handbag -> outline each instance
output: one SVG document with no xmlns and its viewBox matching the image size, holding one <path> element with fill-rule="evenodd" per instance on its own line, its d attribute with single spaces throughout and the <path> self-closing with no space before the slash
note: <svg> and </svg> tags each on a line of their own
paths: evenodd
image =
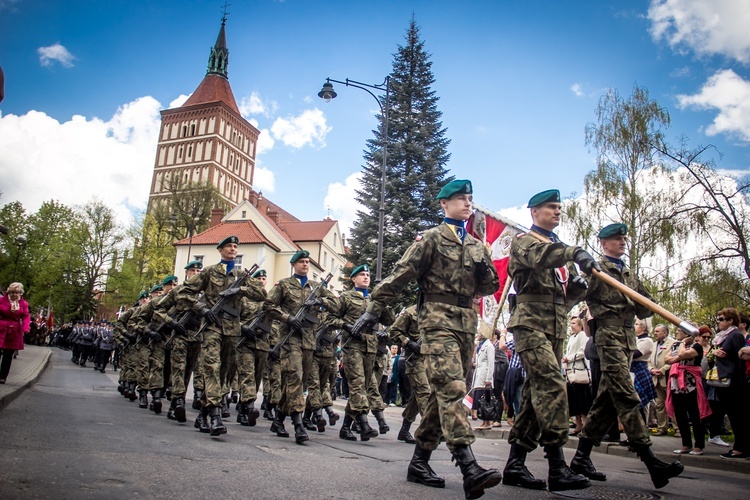
<svg viewBox="0 0 750 500">
<path fill-rule="evenodd" d="M 477 414 L 478 419 L 486 421 L 494 421 L 499 422 L 502 418 L 502 411 L 499 407 L 497 398 L 495 396 L 491 391 L 487 391 L 484 397 L 479 400 Z"/>
<path fill-rule="evenodd" d="M 566 369 L 566 378 L 569 383 L 574 384 L 591 384 L 591 375 L 589 370 L 585 363 L 586 362 L 582 362 L 583 368 L 576 367 L 576 362 L 573 362 L 570 368 Z"/>
<path fill-rule="evenodd" d="M 731 377 L 720 378 L 718 374 L 718 370 L 716 365 L 708 370 L 705 377 L 707 385 L 714 387 L 725 388 L 729 387 L 731 383 Z"/>
</svg>

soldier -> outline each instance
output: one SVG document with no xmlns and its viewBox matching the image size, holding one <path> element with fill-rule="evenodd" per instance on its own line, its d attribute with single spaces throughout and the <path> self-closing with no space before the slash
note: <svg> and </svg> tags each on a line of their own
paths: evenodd
<svg viewBox="0 0 750 500">
<path fill-rule="evenodd" d="M 587 273 L 599 265 L 583 248 L 562 244 L 553 231 L 559 224 L 561 205 L 559 190 L 548 190 L 533 196 L 528 203 L 533 221 L 531 232 L 541 236 L 544 242 L 530 233 L 518 235 L 512 242 L 508 271 L 517 294 L 507 329 L 514 333 L 515 347 L 528 374 L 523 385 L 521 408 L 509 435 L 510 453 L 504 472 L 503 484 L 533 489 L 545 489 L 545 481 L 535 478 L 524 465 L 527 452 L 534 450 L 539 444 L 543 445 L 549 465 L 549 491 L 557 491 L 586 488 L 591 484 L 586 477 L 572 473 L 566 464 L 562 449 L 568 438 L 568 424 L 569 418 L 565 380 L 560 369 L 570 309 L 583 298 L 586 288 L 586 281 L 579 276 L 571 261 L 575 262 Z"/>
<path fill-rule="evenodd" d="M 309 254 L 306 250 L 299 250 L 290 259 L 293 269 L 293 275 L 278 282 L 270 291 L 264 305 L 264 309 L 271 320 L 280 321 L 279 336 L 283 340 L 290 331 L 294 331 L 287 343 L 281 351 L 281 398 L 275 412 L 275 419 L 270 429 L 280 437 L 289 437 L 283 424 L 286 415 L 291 415 L 294 426 L 296 443 L 301 444 L 309 440 L 308 436 L 302 422 L 306 402 L 303 393 L 303 385 L 311 374 L 313 354 L 315 347 L 315 337 L 310 321 L 299 320 L 296 315 L 318 283 L 308 279 L 308 275 L 310 263 Z M 308 310 L 307 318 L 316 322 L 322 300 L 315 300 L 316 304 Z M 322 288 L 318 297 L 332 295 L 327 289 Z"/>
<path fill-rule="evenodd" d="M 420 352 L 421 342 L 419 331 L 417 307 L 414 305 L 404 309 L 389 330 L 390 337 L 394 343 L 403 347 L 405 359 L 405 373 L 409 380 L 412 390 L 402 414 L 403 423 L 396 439 L 414 445 L 415 441 L 409 430 L 418 414 L 424 417 L 430 393 L 430 388 L 425 369 L 424 359 Z"/>
<path fill-rule="evenodd" d="M 255 426 L 260 413 L 255 407 L 258 389 L 264 372 L 269 349 L 269 340 L 270 328 L 269 324 L 265 319 L 265 314 L 261 317 L 263 305 L 263 301 L 254 301 L 243 296 L 241 303 L 241 314 L 240 318 L 242 339 L 237 347 L 237 371 L 239 382 L 239 401 L 237 422 L 244 426 Z M 263 285 L 264 289 L 267 275 L 265 270 L 259 269 L 251 277 Z M 252 323 L 254 319 L 258 319 L 254 326 Z"/>
<path fill-rule="evenodd" d="M 162 336 L 151 327 L 154 309 L 165 292 L 164 284 L 156 284 L 150 291 L 150 302 L 139 309 L 133 318 L 135 324 L 134 330 L 140 337 L 138 363 L 139 407 L 152 409 L 156 414 L 160 414 L 162 409 L 161 397 L 164 386 L 164 380 L 163 373 L 165 353 Z M 148 404 L 147 392 L 152 394 L 152 402 Z M 170 290 L 173 285 L 171 282 L 167 286 Z"/>
<path fill-rule="evenodd" d="M 124 385 L 123 396 L 128 398 L 132 401 L 137 399 L 136 393 L 137 377 L 137 363 L 138 351 L 136 346 L 137 336 L 133 331 L 133 319 L 137 314 L 138 307 L 145 305 L 149 300 L 149 296 L 147 292 L 143 291 L 139 296 L 137 302 L 129 309 L 121 314 L 118 318 L 115 329 L 115 336 L 118 342 L 123 345 L 121 359 L 121 365 L 120 378 Z"/>
<path fill-rule="evenodd" d="M 105 373 L 106 366 L 110 359 L 115 347 L 114 333 L 112 328 L 106 321 L 102 321 L 97 333 L 97 356 L 95 364 L 96 368 L 102 373 Z"/>
<path fill-rule="evenodd" d="M 596 345 L 602 372 L 599 391 L 593 403 L 580 436 L 577 451 L 571 463 L 571 470 L 595 480 L 604 481 L 607 477 L 595 469 L 589 456 L 594 446 L 598 446 L 615 417 L 619 417 L 628 439 L 628 445 L 646 465 L 655 488 L 661 488 L 667 485 L 670 479 L 679 475 L 685 469 L 679 461 L 667 464 L 657 459 L 652 450 L 649 434 L 639 410 L 640 400 L 631 378 L 629 369 L 636 345 L 636 337 L 633 327 L 635 315 L 641 319 L 652 316 L 652 312 L 599 279 L 592 279 L 587 294 L 587 304 L 595 322 L 595 329 L 592 333 Z M 628 227 L 624 224 L 616 223 L 602 228 L 598 235 L 605 257 L 598 262 L 603 272 L 645 296 L 650 297 L 647 290 L 621 259 L 626 252 Z"/>
<path fill-rule="evenodd" d="M 201 368 L 204 384 L 201 413 L 196 420 L 195 425 L 201 432 L 209 432 L 211 436 L 217 436 L 228 432 L 221 418 L 222 400 L 226 395 L 224 387 L 235 360 L 235 349 L 240 333 L 240 299 L 244 296 L 256 301 L 265 299 L 266 293 L 257 280 L 245 279 L 239 287 L 230 288 L 235 281 L 243 278 L 240 269 L 236 268 L 234 260 L 237 255 L 239 240 L 236 236 L 229 236 L 216 245 L 222 259 L 219 263 L 208 267 L 188 280 L 177 294 L 177 307 L 178 315 L 191 310 L 201 316 L 206 322 L 201 349 Z M 225 297 L 226 304 L 222 311 L 216 312 L 212 311 L 212 307 Z M 210 416 L 210 426 L 206 425 L 206 416 Z M 197 301 L 202 291 L 202 299 Z"/>
<path fill-rule="evenodd" d="M 419 328 L 427 375 L 432 389 L 423 418 L 415 434 L 415 451 L 408 468 L 407 480 L 433 487 L 445 487 L 445 481 L 436 475 L 427 462 L 443 436 L 463 476 L 463 485 L 466 498 L 480 498 L 485 490 L 498 484 L 503 478 L 496 469 L 486 470 L 478 465 L 470 446 L 476 440 L 461 403 L 467 391 L 465 382 L 472 358 L 478 316 L 472 306 L 474 297 L 492 294 L 498 289 L 498 276 L 488 249 L 466 232 L 464 224 L 472 212 L 472 186 L 469 180 L 454 180 L 445 185 L 437 196 L 445 216 L 444 223 L 427 231 L 410 247 L 396 264 L 393 272 L 373 291 L 371 303 L 352 331 L 355 336 L 365 327 L 375 322 L 384 308 L 410 280 L 416 279 L 423 302 L 419 312 Z"/>
<path fill-rule="evenodd" d="M 329 327 L 327 320 L 327 313 L 323 312 L 321 316 L 321 326 L 316 332 L 316 346 L 313 356 L 311 375 L 308 380 L 308 393 L 303 423 L 306 429 L 324 432 L 326 424 L 322 411 L 326 411 L 330 425 L 334 426 L 340 417 L 333 410 L 329 383 L 333 367 L 332 363 L 339 338 L 337 331 Z"/>
</svg>

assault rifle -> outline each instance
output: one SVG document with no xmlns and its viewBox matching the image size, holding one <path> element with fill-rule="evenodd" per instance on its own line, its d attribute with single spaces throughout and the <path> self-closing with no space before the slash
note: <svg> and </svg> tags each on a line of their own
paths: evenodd
<svg viewBox="0 0 750 500">
<path fill-rule="evenodd" d="M 384 327 L 384 329 L 376 331 L 369 332 L 364 332 L 358 336 L 355 337 L 359 340 L 364 340 L 363 335 L 374 334 L 378 337 L 378 340 L 388 339 L 389 337 L 388 329 Z M 349 337 L 340 348 L 343 350 L 355 336 L 350 333 Z"/>
<path fill-rule="evenodd" d="M 320 328 L 319 328 L 315 335 L 316 343 L 316 352 L 321 352 L 324 348 L 328 346 L 336 343 L 341 336 L 341 331 L 337 334 L 333 335 L 328 334 L 329 325 L 324 325 Z"/>
<path fill-rule="evenodd" d="M 246 325 L 241 325 L 242 336 L 241 340 L 236 344 L 235 348 L 239 348 L 246 340 L 252 340 L 268 335 L 271 331 L 270 325 L 265 322 L 266 311 L 262 311 L 258 314 Z"/>
<path fill-rule="evenodd" d="M 319 323 L 318 317 L 309 312 L 318 298 L 321 288 L 329 283 L 333 276 L 330 272 L 311 292 L 295 315 L 294 318 L 306 326 L 310 326 Z M 288 334 L 274 346 L 269 353 L 269 357 L 275 361 L 280 360 L 282 347 L 288 342 L 292 335 L 298 331 L 294 326 L 290 325 Z"/>
<path fill-rule="evenodd" d="M 407 357 L 406 355 L 404 359 L 406 363 L 410 362 L 414 355 L 418 354 L 420 349 L 421 349 L 422 344 L 422 340 L 421 339 L 415 342 L 419 349 L 415 351 L 408 347 L 406 349 L 409 351 Z"/>
<path fill-rule="evenodd" d="M 185 311 L 176 323 L 186 331 L 192 328 L 201 326 L 200 325 L 199 321 L 191 311 Z M 180 329 L 172 329 L 172 333 L 167 339 L 164 344 L 165 349 L 169 347 L 173 341 L 179 330 Z M 164 323 L 155 331 L 161 333 L 169 328 L 168 323 Z"/>
</svg>

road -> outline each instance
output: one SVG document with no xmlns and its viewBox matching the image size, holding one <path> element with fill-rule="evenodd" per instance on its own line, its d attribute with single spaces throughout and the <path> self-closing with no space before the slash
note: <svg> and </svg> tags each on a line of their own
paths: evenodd
<svg viewBox="0 0 750 500">
<path fill-rule="evenodd" d="M 103 374 L 71 364 L 68 353 L 54 348 L 49 366 L 35 385 L 1 411 L 0 497 L 4 499 L 27 498 L 201 498 L 316 498 L 463 499 L 461 477 L 443 444 L 433 455 L 432 466 L 446 481 L 446 489 L 434 489 L 406 482 L 406 468 L 414 447 L 396 441 L 399 408 L 386 410 L 393 431 L 365 443 L 339 440 L 338 425 L 322 434 L 312 433 L 309 443 L 301 446 L 270 433 L 267 421 L 261 419 L 256 427 L 242 427 L 234 422 L 235 411 L 228 423 L 229 433 L 216 439 L 193 429 L 194 409 L 187 424 L 179 424 L 145 410 L 121 397 L 116 390 L 116 373 Z M 501 485 L 487 491 L 485 498 L 716 498 L 719 494 L 722 500 L 747 498 L 748 475 L 692 467 L 662 490 L 654 490 L 644 467 L 637 459 L 600 454 L 593 455 L 598 468 L 608 474 L 609 480 L 583 491 L 558 493 L 536 492 Z M 509 448 L 506 441 L 479 439 L 473 448 L 481 466 L 502 468 Z M 528 467 L 538 477 L 546 476 L 546 464 L 540 449 L 529 455 Z M 566 449 L 568 459 L 573 451 Z"/>
</svg>

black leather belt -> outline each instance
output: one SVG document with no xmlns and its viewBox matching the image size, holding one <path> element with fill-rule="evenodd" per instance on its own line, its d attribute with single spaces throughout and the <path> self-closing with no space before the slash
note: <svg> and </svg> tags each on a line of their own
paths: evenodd
<svg viewBox="0 0 750 500">
<path fill-rule="evenodd" d="M 632 319 L 597 319 L 597 327 L 615 326 L 620 327 L 631 328 L 635 325 Z"/>
<path fill-rule="evenodd" d="M 522 294 L 516 296 L 516 303 L 519 304 L 525 302 L 536 302 L 553 304 L 558 305 L 567 305 L 564 297 L 556 294 L 554 295 L 528 294 Z"/>
<path fill-rule="evenodd" d="M 428 294 L 427 294 L 424 294 L 424 302 L 436 302 L 460 307 L 465 308 L 472 308 L 473 306 L 472 298 L 467 296 L 457 295 Z"/>
</svg>

